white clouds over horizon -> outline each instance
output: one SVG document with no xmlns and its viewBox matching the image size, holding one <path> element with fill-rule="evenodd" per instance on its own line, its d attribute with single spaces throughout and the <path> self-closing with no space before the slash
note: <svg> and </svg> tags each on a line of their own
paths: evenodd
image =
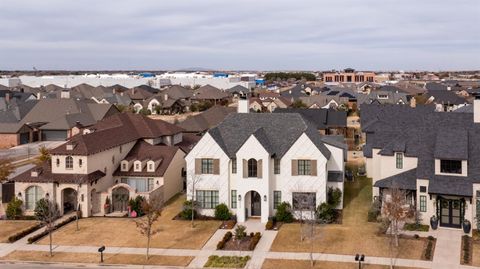
<svg viewBox="0 0 480 269">
<path fill-rule="evenodd" d="M 59 0 L 27 1 L 1 0 L 0 5 L 0 69 L 30 69 L 34 66 L 38 69 L 155 69 L 159 70 L 198 67 L 221 69 L 265 70 L 320 70 L 349 67 L 373 70 L 387 69 L 419 70 L 480 69 L 480 1 L 474 0 L 447 1 L 443 0 L 411 0 L 399 1 L 387 0 L 285 1 L 278 0 L 260 1 L 189 0 L 161 1 L 148 0 L 138 1 L 91 0 L 71 1 Z"/>
</svg>

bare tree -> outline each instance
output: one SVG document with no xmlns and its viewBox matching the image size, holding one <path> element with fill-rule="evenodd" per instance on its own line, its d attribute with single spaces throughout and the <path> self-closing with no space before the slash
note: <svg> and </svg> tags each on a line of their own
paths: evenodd
<svg viewBox="0 0 480 269">
<path fill-rule="evenodd" d="M 194 220 L 195 216 L 196 209 L 198 205 L 198 204 L 195 200 L 195 196 L 196 188 L 198 184 L 202 179 L 203 178 L 199 175 L 195 174 L 195 172 L 190 170 L 189 174 L 190 176 L 190 180 L 187 180 L 187 200 L 189 200 L 189 193 L 190 195 L 190 202 L 189 204 L 191 212 L 191 227 L 194 228 L 195 226 Z"/>
<path fill-rule="evenodd" d="M 45 198 L 41 198 L 36 204 L 35 211 L 35 215 L 38 220 L 45 225 L 45 228 L 48 233 L 49 237 L 49 246 L 50 256 L 53 257 L 52 240 L 52 233 L 55 227 L 55 220 L 59 217 L 60 213 L 57 204 L 52 200 Z"/>
<path fill-rule="evenodd" d="M 390 188 L 387 192 L 384 192 L 383 203 L 383 215 L 387 218 L 390 223 L 389 231 L 390 237 L 390 244 L 391 252 L 393 252 L 392 247 L 398 248 L 399 244 L 398 233 L 399 235 L 399 224 L 407 219 L 413 217 L 414 211 L 412 207 L 408 204 L 407 199 L 407 194 L 405 190 L 402 190 L 395 186 Z M 393 253 L 391 253 L 391 268 L 393 268 Z"/>
<path fill-rule="evenodd" d="M 161 214 L 163 207 L 163 202 L 160 195 L 153 195 L 147 200 L 143 200 L 141 205 L 144 216 L 136 220 L 136 225 L 139 230 L 141 234 L 147 237 L 146 260 L 150 259 L 149 258 L 149 252 L 151 237 L 157 233 L 158 233 L 159 229 L 153 229 L 153 224 L 157 221 Z"/>
<path fill-rule="evenodd" d="M 305 195 L 300 195 L 301 198 L 296 197 L 296 202 L 299 207 L 302 220 L 303 224 L 301 224 L 301 240 L 308 240 L 310 243 L 310 250 L 309 254 L 310 260 L 310 264 L 313 269 L 314 263 L 313 255 L 314 245 L 316 237 L 316 230 L 318 222 L 316 215 L 316 199 L 315 195 L 307 194 L 303 194 Z"/>
</svg>

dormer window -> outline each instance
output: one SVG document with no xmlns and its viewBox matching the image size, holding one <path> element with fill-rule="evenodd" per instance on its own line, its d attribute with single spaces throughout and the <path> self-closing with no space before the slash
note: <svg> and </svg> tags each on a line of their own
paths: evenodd
<svg viewBox="0 0 480 269">
<path fill-rule="evenodd" d="M 388 99 L 388 95 L 384 94 L 379 94 L 378 97 L 378 99 Z"/>
<path fill-rule="evenodd" d="M 399 152 L 397 152 L 396 154 L 395 152 L 396 162 L 396 168 L 399 169 L 403 169 L 403 153 Z"/>
<path fill-rule="evenodd" d="M 123 162 L 121 165 L 121 171 L 127 171 L 127 163 Z"/>
<path fill-rule="evenodd" d="M 458 174 L 462 174 L 462 161 L 460 160 L 440 160 L 440 172 L 443 173 Z"/>
<path fill-rule="evenodd" d="M 135 163 L 135 170 L 139 171 L 140 169 L 141 171 L 140 164 L 140 163 Z"/>
</svg>

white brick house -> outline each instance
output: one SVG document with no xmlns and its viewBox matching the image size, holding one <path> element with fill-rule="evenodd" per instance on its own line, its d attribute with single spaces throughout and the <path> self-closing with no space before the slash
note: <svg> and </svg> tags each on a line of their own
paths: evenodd
<svg viewBox="0 0 480 269">
<path fill-rule="evenodd" d="M 269 217 L 274 215 L 276 206 L 284 200 L 296 206 L 292 196 L 307 193 L 314 195 L 316 206 L 326 201 L 327 186 L 335 186 L 343 190 L 344 152 L 344 144 L 330 137 L 322 137 L 314 127 L 299 114 L 295 113 L 262 114 L 252 113 L 236 113 L 230 115 L 220 124 L 207 132 L 185 158 L 187 170 L 187 195 L 191 200 L 192 194 L 200 206 L 200 214 L 213 215 L 215 206 L 221 203 L 226 204 L 237 217 L 238 222 L 243 222 L 250 217 L 260 217 L 261 222 L 267 222 Z M 195 181 L 195 193 L 192 193 L 193 187 Z"/>
</svg>

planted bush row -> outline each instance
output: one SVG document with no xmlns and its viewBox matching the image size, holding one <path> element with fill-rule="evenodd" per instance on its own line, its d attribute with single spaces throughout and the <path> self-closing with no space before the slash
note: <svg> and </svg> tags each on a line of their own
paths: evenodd
<svg viewBox="0 0 480 269">
<path fill-rule="evenodd" d="M 260 232 L 258 232 L 254 234 L 251 238 L 251 240 L 249 246 L 249 250 L 253 251 L 258 243 L 261 237 L 261 236 Z"/>
<path fill-rule="evenodd" d="M 431 260 L 433 255 L 434 238 L 433 236 L 429 236 L 428 238 L 427 245 L 425 251 L 425 255 L 424 255 L 426 260 Z"/>
<path fill-rule="evenodd" d="M 217 244 L 217 250 L 220 250 L 224 248 L 227 241 L 229 241 L 232 237 L 233 236 L 232 232 L 228 231 L 224 236 L 221 241 L 220 240 Z"/>
<path fill-rule="evenodd" d="M 464 264 L 468 264 L 470 263 L 471 253 L 471 237 L 467 236 L 469 235 L 464 235 L 462 238 L 462 239 L 463 261 Z"/>
<path fill-rule="evenodd" d="M 77 218 L 74 216 L 72 216 L 68 218 L 57 224 L 53 227 L 52 232 L 58 229 L 75 220 Z M 48 231 L 46 230 L 42 232 L 29 238 L 28 239 L 28 243 L 31 244 L 42 238 L 47 235 L 48 235 Z"/>
<path fill-rule="evenodd" d="M 12 243 L 20 239 L 44 226 L 40 223 L 36 225 L 21 231 L 9 237 L 8 238 L 8 242 Z"/>
</svg>

